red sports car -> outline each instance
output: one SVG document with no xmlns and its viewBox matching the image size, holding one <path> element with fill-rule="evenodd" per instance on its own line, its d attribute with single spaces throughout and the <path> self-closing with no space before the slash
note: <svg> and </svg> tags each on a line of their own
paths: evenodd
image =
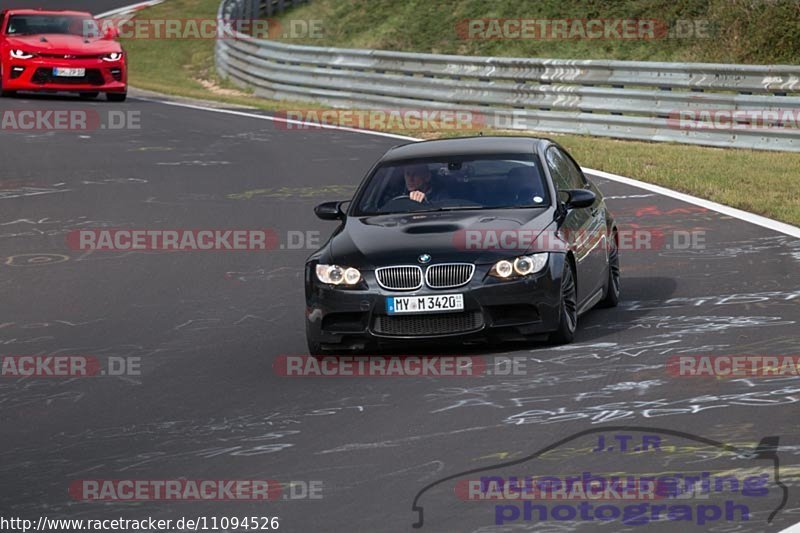
<svg viewBox="0 0 800 533">
<path fill-rule="evenodd" d="M 95 98 L 101 92 L 106 93 L 108 101 L 120 102 L 125 100 L 127 95 L 127 73 L 126 60 L 122 47 L 116 40 L 116 32 L 112 29 L 102 33 L 99 25 L 90 13 L 71 11 L 59 11 L 23 9 L 13 9 L 0 12 L 0 93 L 4 96 L 13 96 L 17 91 L 58 92 L 62 91 L 77 92 L 84 98 Z"/>
</svg>

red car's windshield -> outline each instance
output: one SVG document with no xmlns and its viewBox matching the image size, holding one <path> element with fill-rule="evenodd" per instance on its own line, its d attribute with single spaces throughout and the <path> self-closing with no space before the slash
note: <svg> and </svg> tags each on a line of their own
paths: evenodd
<svg viewBox="0 0 800 533">
<path fill-rule="evenodd" d="M 6 30 L 7 35 L 63 34 L 90 37 L 99 37 L 99 28 L 95 20 L 88 16 L 45 14 L 25 14 L 23 15 L 11 15 Z"/>
</svg>

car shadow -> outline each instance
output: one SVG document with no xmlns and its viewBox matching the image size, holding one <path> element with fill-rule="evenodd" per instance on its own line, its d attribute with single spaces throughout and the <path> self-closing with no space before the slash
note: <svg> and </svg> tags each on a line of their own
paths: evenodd
<svg viewBox="0 0 800 533">
<path fill-rule="evenodd" d="M 661 313 L 657 308 L 658 304 L 673 297 L 677 286 L 677 279 L 668 277 L 642 277 L 638 278 L 623 278 L 621 289 L 620 304 L 615 308 L 593 308 L 579 318 L 578 329 L 575 336 L 575 342 L 584 342 L 613 337 L 636 326 L 637 322 L 645 316 Z"/>
<path fill-rule="evenodd" d="M 595 342 L 599 340 L 614 340 L 622 333 L 634 328 L 639 320 L 658 311 L 654 308 L 658 302 L 670 299 L 676 290 L 677 282 L 676 278 L 660 277 L 639 277 L 623 279 L 622 291 L 619 306 L 615 308 L 593 308 L 579 318 L 578 329 L 575 336 L 575 343 Z M 440 355 L 497 355 L 515 351 L 549 350 L 554 346 L 546 341 L 546 335 L 540 340 L 493 342 L 479 341 L 465 343 L 456 337 L 439 343 L 434 342 L 401 347 L 387 347 L 380 350 L 380 354 L 392 356 L 403 355 L 429 356 Z M 633 302 L 650 302 L 642 310 Z"/>
<path fill-rule="evenodd" d="M 82 98 L 78 93 L 64 92 L 49 93 L 29 92 L 20 91 L 14 96 L 4 98 L 12 101 L 17 100 L 53 101 L 84 102 L 105 101 L 105 97 L 101 94 L 95 98 Z M 86 92 L 93 92 L 91 91 L 83 91 Z"/>
</svg>

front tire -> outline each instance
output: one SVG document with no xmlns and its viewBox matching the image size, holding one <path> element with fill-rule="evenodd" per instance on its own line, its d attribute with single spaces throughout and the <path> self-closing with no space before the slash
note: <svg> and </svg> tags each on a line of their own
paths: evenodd
<svg viewBox="0 0 800 533">
<path fill-rule="evenodd" d="M 573 342 L 578 319 L 577 306 L 577 293 L 573 269 L 569 261 L 565 260 L 561 282 L 561 300 L 558 329 L 549 335 L 548 341 L 552 344 L 568 344 Z"/>
<path fill-rule="evenodd" d="M 319 357 L 326 355 L 327 353 L 322 347 L 317 335 L 313 332 L 311 327 L 308 321 L 306 321 L 305 328 L 306 337 L 308 352 L 310 356 Z"/>
<path fill-rule="evenodd" d="M 318 342 L 307 339 L 308 352 L 310 356 L 319 357 L 326 355 L 326 353 Z"/>
<path fill-rule="evenodd" d="M 99 96 L 99 92 L 83 92 L 79 94 L 80 98 L 85 100 L 97 98 Z"/>
<path fill-rule="evenodd" d="M 0 97 L 12 97 L 16 95 L 16 91 L 6 90 L 3 87 L 2 66 L 0 66 Z"/>
<path fill-rule="evenodd" d="M 107 93 L 106 96 L 108 101 L 111 102 L 124 102 L 127 98 L 127 93 Z"/>
<path fill-rule="evenodd" d="M 620 290 L 620 272 L 619 253 L 616 233 L 611 236 L 608 260 L 609 276 L 607 283 L 607 288 L 605 298 L 599 302 L 598 306 L 605 308 L 612 308 L 617 306 L 619 302 Z"/>
</svg>

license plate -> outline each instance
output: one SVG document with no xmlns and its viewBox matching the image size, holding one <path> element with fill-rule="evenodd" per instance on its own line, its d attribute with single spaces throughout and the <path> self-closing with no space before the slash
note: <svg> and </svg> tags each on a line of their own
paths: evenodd
<svg viewBox="0 0 800 533">
<path fill-rule="evenodd" d="M 84 68 L 53 68 L 53 75 L 57 77 L 84 77 L 86 69 Z"/>
<path fill-rule="evenodd" d="M 387 297 L 387 311 L 389 315 L 409 313 L 424 313 L 444 311 L 460 311 L 464 309 L 463 294 L 445 294 L 441 295 L 434 295 L 403 297 Z"/>
</svg>

